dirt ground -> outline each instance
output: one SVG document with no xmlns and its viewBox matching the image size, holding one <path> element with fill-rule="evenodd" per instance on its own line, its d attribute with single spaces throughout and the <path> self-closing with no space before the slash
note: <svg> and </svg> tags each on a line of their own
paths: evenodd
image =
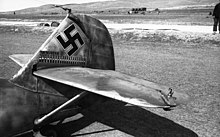
<svg viewBox="0 0 220 137">
<path fill-rule="evenodd" d="M 186 105 L 180 106 L 171 111 L 165 111 L 161 109 L 149 109 L 145 110 L 137 107 L 125 107 L 124 104 L 116 101 L 110 101 L 89 111 L 83 112 L 85 116 L 73 122 L 68 122 L 62 126 L 64 136 L 113 136 L 132 136 L 155 137 L 161 136 L 168 137 L 216 137 L 220 136 L 220 47 L 220 35 L 214 36 L 217 39 L 208 39 L 212 34 L 195 37 L 189 33 L 186 38 L 180 38 L 180 35 L 166 35 L 162 32 L 144 32 L 141 36 L 133 33 L 127 33 L 119 31 L 115 32 L 111 31 L 114 47 L 116 63 L 116 70 L 122 72 L 141 78 L 158 83 L 169 86 L 174 90 L 186 93 L 191 96 L 191 101 Z M 34 53 L 50 34 L 51 30 L 40 29 L 36 30 L 29 28 L 11 26 L 0 26 L 0 77 L 10 78 L 19 70 L 19 66 L 8 58 L 9 55 L 19 53 Z M 190 38 L 193 40 L 186 40 Z"/>
<path fill-rule="evenodd" d="M 220 60 L 219 40 L 216 45 L 208 42 L 196 41 L 187 42 L 183 40 L 175 40 L 171 42 L 164 40 L 159 41 L 156 34 L 153 40 L 151 39 L 146 40 L 142 39 L 126 41 L 115 44 L 117 53 L 116 58 L 117 65 L 119 70 L 148 80 L 157 82 L 171 87 L 176 90 L 186 93 L 192 97 L 192 101 L 185 106 L 183 106 L 170 112 L 166 112 L 159 110 L 149 110 L 167 118 L 193 131 L 199 136 L 216 137 L 220 135 L 220 121 L 219 117 L 220 113 L 220 89 L 219 85 L 220 81 L 220 65 L 219 58 Z"/>
</svg>

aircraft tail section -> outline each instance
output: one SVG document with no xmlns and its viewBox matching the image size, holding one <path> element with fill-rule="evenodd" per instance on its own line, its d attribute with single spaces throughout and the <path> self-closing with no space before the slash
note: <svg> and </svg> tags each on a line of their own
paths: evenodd
<svg viewBox="0 0 220 137">
<path fill-rule="evenodd" d="M 29 61 L 27 62 L 11 80 L 12 82 L 25 87 L 32 85 L 36 80 L 32 75 L 33 71 L 46 68 L 62 66 L 78 66 L 98 69 L 111 70 L 115 70 L 115 64 L 113 47 L 111 37 L 106 27 L 98 20 L 89 16 L 83 15 L 74 15 L 70 12 L 66 17 L 56 29 L 42 45 Z M 24 85 L 29 83 L 32 81 L 30 85 Z M 23 81 L 29 81 L 28 83 Z"/>
<path fill-rule="evenodd" d="M 28 63 L 28 62 L 33 56 L 33 54 L 12 54 L 14 55 L 10 55 L 9 58 L 10 58 L 14 61 L 19 65 L 22 67 L 27 63 Z"/>
</svg>

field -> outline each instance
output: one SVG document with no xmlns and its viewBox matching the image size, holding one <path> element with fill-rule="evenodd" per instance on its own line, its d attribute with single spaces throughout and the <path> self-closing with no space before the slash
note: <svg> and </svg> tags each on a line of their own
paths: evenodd
<svg viewBox="0 0 220 137">
<path fill-rule="evenodd" d="M 101 20 L 106 20 L 119 23 L 145 23 L 164 24 L 168 24 L 189 25 L 207 25 L 211 26 L 213 25 L 213 21 L 212 16 L 208 15 L 212 12 L 213 9 L 207 8 L 209 9 L 192 9 L 172 10 L 162 10 L 160 14 L 159 15 L 155 12 L 150 13 L 148 12 L 144 15 L 140 14 L 136 14 L 128 15 L 126 11 L 120 14 L 115 13 L 115 14 L 109 13 L 111 14 L 89 14 L 92 16 Z M 9 14 L 0 14 L 0 19 L 14 19 L 27 20 L 34 21 L 51 20 L 49 21 L 58 20 L 62 20 L 66 15 L 67 14 L 52 15 L 34 14 L 15 14 L 17 15 Z"/>
<path fill-rule="evenodd" d="M 73 122 L 69 122 L 63 125 L 63 128 L 65 136 L 122 136 L 132 136 L 155 137 L 161 136 L 168 137 L 216 137 L 220 136 L 220 64 L 220 35 L 186 33 L 165 31 L 142 31 L 134 32 L 109 30 L 113 40 L 116 63 L 116 70 L 122 72 L 141 78 L 158 83 L 169 86 L 175 90 L 186 93 L 191 96 L 191 101 L 186 105 L 180 106 L 171 111 L 166 111 L 159 109 L 149 109 L 145 110 L 137 107 L 125 107 L 123 103 L 112 101 L 107 102 L 86 112 L 84 112 L 85 116 Z M 0 26 L 0 77 L 9 78 L 19 70 L 19 66 L 8 58 L 9 55 L 19 53 L 34 53 L 50 34 L 53 29 L 18 26 Z M 180 19 L 172 18 L 171 13 L 170 16 L 160 15 L 148 15 L 151 19 L 147 20 L 140 15 L 130 17 L 120 15 L 104 16 L 96 15 L 99 19 L 111 21 L 120 21 L 118 18 L 119 16 L 122 22 L 132 22 L 134 17 L 136 22 L 149 22 L 184 24 L 190 25 L 194 24 L 198 25 L 212 25 L 212 20 L 206 17 L 206 12 L 200 14 L 194 13 L 190 17 L 184 16 L 178 16 Z M 199 19 L 207 21 L 202 24 Z"/>
</svg>

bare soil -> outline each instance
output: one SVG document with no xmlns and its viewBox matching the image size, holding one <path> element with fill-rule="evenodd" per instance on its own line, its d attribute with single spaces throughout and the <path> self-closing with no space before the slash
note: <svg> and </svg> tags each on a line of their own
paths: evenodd
<svg viewBox="0 0 220 137">
<path fill-rule="evenodd" d="M 110 101 L 85 113 L 85 117 L 63 125 L 64 136 L 133 136 L 156 137 L 160 136 L 169 137 L 191 137 L 195 136 L 206 137 L 216 137 L 220 136 L 220 52 L 220 43 L 219 39 L 209 40 L 209 36 L 202 35 L 199 39 L 189 41 L 182 39 L 177 39 L 173 36 L 168 36 L 163 33 L 147 33 L 143 36 L 136 35 L 132 33 L 114 32 L 110 31 L 112 36 L 114 47 L 116 63 L 116 70 L 122 72 L 141 78 L 145 79 L 169 86 L 176 91 L 184 92 L 191 96 L 191 101 L 186 105 L 180 106 L 171 111 L 165 111 L 161 109 L 149 109 L 145 110 L 137 107 L 125 107 L 124 104 L 116 101 Z M 0 77 L 10 78 L 19 70 L 19 66 L 8 58 L 9 55 L 19 53 L 34 53 L 50 34 L 52 30 L 36 29 L 23 27 L 7 26 L 0 26 Z M 186 35 L 194 38 L 193 35 Z M 164 36 L 169 37 L 163 40 Z M 215 37 L 220 37 L 220 35 Z"/>
</svg>

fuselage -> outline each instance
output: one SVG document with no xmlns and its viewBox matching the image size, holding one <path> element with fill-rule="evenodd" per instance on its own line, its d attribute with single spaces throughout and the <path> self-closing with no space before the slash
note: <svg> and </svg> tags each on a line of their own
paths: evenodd
<svg viewBox="0 0 220 137">
<path fill-rule="evenodd" d="M 73 61 L 74 56 L 77 59 L 81 58 L 85 59 L 84 67 L 95 68 L 93 69 L 115 70 L 115 65 L 113 45 L 112 43 L 111 36 L 103 23 L 96 19 L 85 15 L 74 15 L 70 12 L 61 23 L 35 53 L 28 59 L 24 59 L 25 56 L 19 56 L 22 58 L 16 58 L 22 68 L 9 80 L 0 79 L 0 136 L 10 136 L 27 130 L 33 128 L 33 122 L 35 118 L 47 113 L 54 109 L 81 92 L 81 89 L 77 88 L 34 76 L 32 72 L 49 67 L 55 67 L 55 64 L 63 67 L 72 63 L 76 66 L 81 60 Z M 78 102 L 80 108 L 86 108 L 96 103 L 106 99 L 97 95 L 89 94 Z"/>
<path fill-rule="evenodd" d="M 5 79 L 0 78 L 0 135 L 4 137 L 11 136 L 29 130 L 33 128 L 33 120 L 37 117 L 43 114 L 47 113 L 67 100 L 64 96 L 52 93 L 45 92 L 43 91 L 26 89 L 13 84 L 7 80 Z"/>
</svg>

